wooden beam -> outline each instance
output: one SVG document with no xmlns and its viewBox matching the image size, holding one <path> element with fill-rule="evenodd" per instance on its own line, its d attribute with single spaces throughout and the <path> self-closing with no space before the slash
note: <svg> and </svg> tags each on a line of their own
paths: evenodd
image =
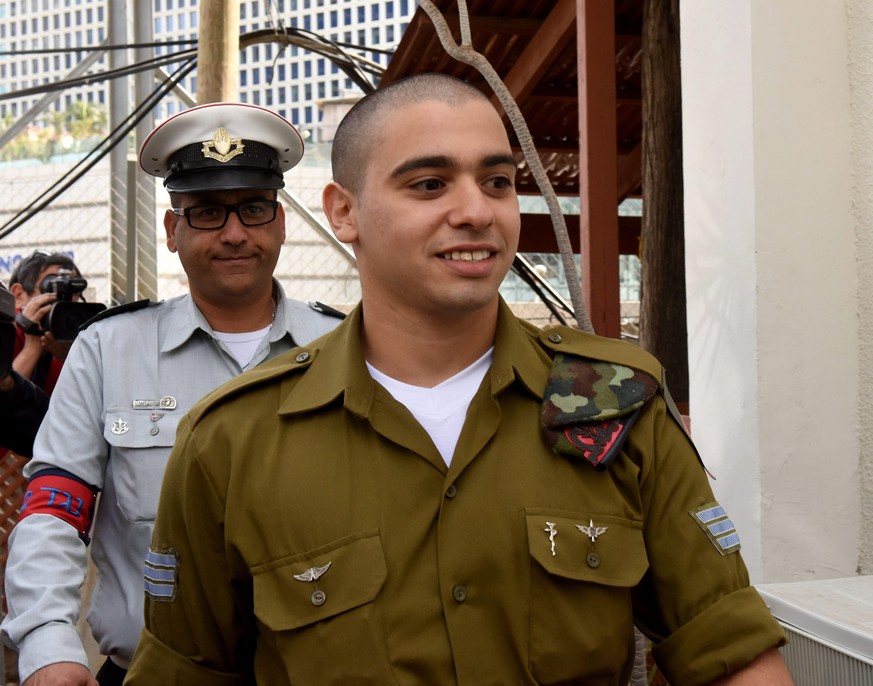
<svg viewBox="0 0 873 686">
<path fill-rule="evenodd" d="M 518 251 L 524 253 L 557 253 L 557 244 L 549 215 L 543 214 L 522 214 L 521 232 Z M 621 216 L 617 218 L 619 238 L 618 243 L 618 253 L 622 255 L 638 255 L 641 226 L 641 217 Z M 565 220 L 574 252 L 578 253 L 580 244 L 580 234 L 579 230 L 580 222 L 578 215 L 565 215 Z"/>
<path fill-rule="evenodd" d="M 574 36 L 574 23 L 576 7 L 576 0 L 559 0 L 539 27 L 536 33 L 529 41 L 510 71 L 503 80 L 516 102 L 521 106 L 539 82 L 541 78 L 553 62 L 556 56 L 560 54 Z"/>
<path fill-rule="evenodd" d="M 594 329 L 598 334 L 616 338 L 620 336 L 617 197 L 617 159 L 615 49 L 615 4 L 602 0 L 577 0 L 577 49 L 580 143 L 579 171 L 580 177 L 580 234 L 582 249 L 582 271 L 583 289 Z"/>
</svg>

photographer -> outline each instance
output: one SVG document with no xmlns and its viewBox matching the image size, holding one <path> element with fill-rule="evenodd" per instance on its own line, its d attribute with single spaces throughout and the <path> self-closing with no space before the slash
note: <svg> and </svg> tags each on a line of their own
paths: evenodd
<svg viewBox="0 0 873 686">
<path fill-rule="evenodd" d="M 0 285 L 0 416 L 4 420 L 0 424 L 0 446 L 5 446 L 22 456 L 28 457 L 32 456 L 33 440 L 48 406 L 48 397 L 43 391 L 11 369 L 16 334 L 13 319 L 15 312 L 15 299 L 1 282 Z"/>
<path fill-rule="evenodd" d="M 50 332 L 44 331 L 40 324 L 58 299 L 54 292 L 40 292 L 40 285 L 47 276 L 58 274 L 62 269 L 71 272 L 78 277 L 82 276 L 75 263 L 69 256 L 59 253 L 49 253 L 42 251 L 35 251 L 17 265 L 10 278 L 9 289 L 15 297 L 17 336 L 13 369 L 49 394 L 53 389 L 72 341 L 60 341 Z M 72 296 L 75 301 L 80 296 Z"/>
</svg>

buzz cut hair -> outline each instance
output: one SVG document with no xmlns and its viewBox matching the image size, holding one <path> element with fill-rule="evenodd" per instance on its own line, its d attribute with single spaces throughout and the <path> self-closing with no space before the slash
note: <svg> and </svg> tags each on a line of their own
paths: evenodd
<svg viewBox="0 0 873 686">
<path fill-rule="evenodd" d="M 366 95 L 351 108 L 340 123 L 336 131 L 331 150 L 331 161 L 333 178 L 336 183 L 353 192 L 359 190 L 366 168 L 367 158 L 378 138 L 379 127 L 385 112 L 414 103 L 436 101 L 454 106 L 474 100 L 478 100 L 490 103 L 489 99 L 481 90 L 461 79 L 443 73 L 425 73 L 406 77 Z"/>
</svg>

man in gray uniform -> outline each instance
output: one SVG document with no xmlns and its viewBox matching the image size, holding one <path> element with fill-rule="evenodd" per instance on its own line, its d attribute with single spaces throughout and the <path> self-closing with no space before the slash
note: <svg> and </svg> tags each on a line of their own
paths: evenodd
<svg viewBox="0 0 873 686">
<path fill-rule="evenodd" d="M 290 301 L 272 276 L 285 236 L 283 207 L 276 200 L 285 172 L 300 160 L 304 145 L 291 123 L 269 110 L 245 104 L 218 103 L 189 109 L 159 125 L 142 144 L 139 160 L 146 173 L 163 177 L 173 205 L 164 215 L 168 249 L 178 254 L 189 280 L 190 293 L 161 303 L 141 303 L 108 311 L 78 336 L 66 362 L 25 473 L 30 480 L 19 523 L 11 536 L 6 581 L 9 612 L 2 625 L 2 637 L 19 650 L 19 672 L 25 686 L 121 684 L 143 624 L 143 562 L 149 545 L 162 477 L 180 418 L 201 397 L 232 377 L 334 328 L 342 316 L 322 306 Z M 109 657 L 94 680 L 76 627 L 87 564 L 87 545 L 93 536 L 91 554 L 99 574 L 88 619 L 102 653 Z"/>
</svg>

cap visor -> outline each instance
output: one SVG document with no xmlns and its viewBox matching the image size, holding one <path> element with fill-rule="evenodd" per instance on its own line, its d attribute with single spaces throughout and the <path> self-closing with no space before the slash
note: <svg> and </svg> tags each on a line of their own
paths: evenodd
<svg viewBox="0 0 873 686">
<path fill-rule="evenodd" d="M 169 192 L 184 193 L 242 189 L 257 189 L 272 190 L 284 187 L 284 179 L 268 170 L 235 168 L 218 169 L 212 168 L 174 175 L 164 184 Z"/>
</svg>

